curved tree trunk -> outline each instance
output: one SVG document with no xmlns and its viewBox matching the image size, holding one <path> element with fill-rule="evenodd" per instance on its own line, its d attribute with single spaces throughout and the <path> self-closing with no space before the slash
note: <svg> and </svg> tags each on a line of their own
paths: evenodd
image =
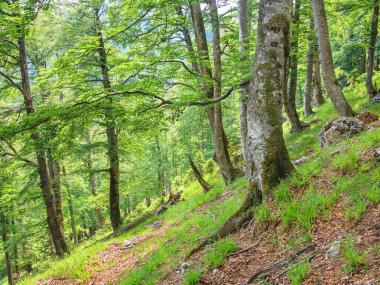
<svg viewBox="0 0 380 285">
<path fill-rule="evenodd" d="M 112 113 L 112 98 L 109 99 L 109 104 L 106 108 L 105 114 L 106 124 L 106 132 L 108 143 L 108 155 L 110 168 L 109 169 L 110 178 L 109 199 L 109 205 L 111 224 L 114 231 L 115 231 L 121 226 L 120 203 L 120 196 L 119 192 L 120 184 L 119 156 L 118 139 L 117 129 L 115 119 Z M 102 76 L 103 86 L 108 92 L 112 92 L 108 71 L 106 51 L 104 46 L 104 42 L 100 27 L 99 11 L 96 11 L 96 22 L 98 33 L 98 37 L 99 45 L 98 49 L 99 57 L 99 67 L 101 68 Z"/>
<path fill-rule="evenodd" d="M 190 5 L 198 49 L 200 73 L 202 77 L 202 86 L 203 92 L 206 98 L 216 98 L 220 96 L 221 90 L 221 65 L 220 58 L 221 54 L 220 47 L 219 22 L 217 14 L 215 11 L 211 12 L 212 16 L 213 40 L 214 50 L 215 81 L 213 78 L 206 35 L 202 13 L 199 2 L 196 4 Z M 228 147 L 222 121 L 222 112 L 220 102 L 214 106 L 210 106 L 206 108 L 211 128 L 212 136 L 215 148 L 216 159 L 221 171 L 225 183 L 229 184 L 235 179 L 236 173 L 229 156 Z"/>
<path fill-rule="evenodd" d="M 328 93 L 337 112 L 342 116 L 354 116 L 355 114 L 353 110 L 344 96 L 341 88 L 339 85 L 335 75 L 334 66 L 329 36 L 328 25 L 325 8 L 324 0 L 312 0 L 312 4 L 314 15 L 316 31 L 317 31 L 319 51 L 322 68 L 322 73 L 324 82 Z"/>
<path fill-rule="evenodd" d="M 261 0 L 260 5 L 255 60 L 252 79 L 248 99 L 248 105 L 247 168 L 248 190 L 253 196 L 254 203 L 269 195 L 272 188 L 283 178 L 287 177 L 293 169 L 283 138 L 282 121 L 282 94 L 284 89 L 286 62 L 285 55 L 289 38 L 290 8 L 290 2 L 286 0 L 269 1 Z"/>
<path fill-rule="evenodd" d="M 313 113 L 311 104 L 311 100 L 312 96 L 311 97 L 312 87 L 313 70 L 314 52 L 314 39 L 313 41 L 314 35 L 313 37 L 314 29 L 314 20 L 313 17 L 310 21 L 309 29 L 308 48 L 307 60 L 306 79 L 304 95 L 304 112 L 305 118 Z"/>
<path fill-rule="evenodd" d="M 193 161 L 191 156 L 189 153 L 188 157 L 189 163 L 195 176 L 197 180 L 201 185 L 205 193 L 209 191 L 211 188 L 210 186 L 203 177 Z"/>
<path fill-rule="evenodd" d="M 374 88 L 372 80 L 375 60 L 375 50 L 376 42 L 378 31 L 379 6 L 379 0 L 374 0 L 373 5 L 374 5 L 371 26 L 371 31 L 369 47 L 368 52 L 368 62 L 367 66 L 366 85 L 367 92 L 370 99 L 370 101 L 374 95 L 375 97 L 377 90 L 374 89 Z"/>
<path fill-rule="evenodd" d="M 65 254 L 69 252 L 69 249 L 64 238 L 64 234 L 61 228 L 55 205 L 54 196 L 52 192 L 51 185 L 46 158 L 46 154 L 44 149 L 41 145 L 39 132 L 33 131 L 31 135 L 32 139 L 36 144 L 36 152 L 37 166 L 40 179 L 40 183 L 46 209 L 48 226 L 51 234 L 55 249 L 56 254 L 61 257 Z M 24 35 L 18 38 L 19 58 L 19 62 L 21 77 L 25 108 L 28 115 L 34 113 L 33 99 L 30 86 L 28 69 L 27 64 L 27 55 Z"/>
<path fill-rule="evenodd" d="M 292 17 L 292 29 L 290 41 L 289 74 L 289 80 L 290 80 L 288 92 L 284 93 L 284 105 L 286 113 L 291 124 L 291 128 L 293 132 L 300 132 L 302 129 L 302 124 L 299 118 L 296 108 L 296 96 L 298 77 L 298 62 L 299 60 L 298 55 L 299 35 L 300 13 L 300 0 L 296 0 L 294 10 Z M 285 72 L 288 72 L 288 69 L 286 68 Z M 285 79 L 287 79 L 288 73 L 286 75 Z M 287 90 L 287 85 L 284 89 Z M 284 83 L 287 84 L 287 80 Z"/>
<path fill-rule="evenodd" d="M 245 62 L 249 60 L 249 46 L 248 48 L 249 40 L 249 34 L 248 19 L 249 15 L 248 10 L 248 0 L 238 0 L 238 10 L 239 32 L 240 52 L 241 54 L 240 61 Z M 246 87 L 242 87 L 240 91 L 241 98 L 240 105 L 240 130 L 241 136 L 242 154 L 245 161 L 246 159 L 246 151 L 247 129 L 247 99 L 248 91 Z"/>
</svg>

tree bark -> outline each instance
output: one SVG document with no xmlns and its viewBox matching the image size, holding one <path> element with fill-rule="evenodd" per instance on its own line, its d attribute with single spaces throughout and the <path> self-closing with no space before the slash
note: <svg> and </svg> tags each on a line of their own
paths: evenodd
<svg viewBox="0 0 380 285">
<path fill-rule="evenodd" d="M 91 141 L 90 135 L 87 131 L 84 136 L 88 149 L 86 155 L 86 157 L 84 163 L 88 171 L 88 184 L 89 190 L 93 197 L 96 198 L 97 196 L 97 178 L 93 168 L 93 153 L 91 147 L 90 147 L 92 142 Z M 95 213 L 97 221 L 99 225 L 99 228 L 103 228 L 105 223 L 105 219 L 101 207 L 97 205 L 95 208 Z"/>
<path fill-rule="evenodd" d="M 341 88 L 339 85 L 335 75 L 334 66 L 329 36 L 328 25 L 325 8 L 324 0 L 312 0 L 312 4 L 314 15 L 315 25 L 317 33 L 320 58 L 320 60 L 322 67 L 322 73 L 324 82 L 328 93 L 337 112 L 342 116 L 354 116 L 355 114 L 353 110 L 344 96 Z"/>
<path fill-rule="evenodd" d="M 72 232 L 73 241 L 75 245 L 78 244 L 78 237 L 76 229 L 75 213 L 74 210 L 73 202 L 71 194 L 71 189 L 67 179 L 67 175 L 65 166 L 63 164 L 62 168 L 62 172 L 64 177 L 64 185 L 66 188 L 68 200 L 69 212 L 70 218 L 71 234 Z"/>
<path fill-rule="evenodd" d="M 248 10 L 248 0 L 238 0 L 238 11 L 239 31 L 240 53 L 241 53 L 240 57 L 240 61 L 245 62 L 249 60 L 249 32 L 248 19 L 249 15 Z M 247 88 L 242 87 L 240 91 L 241 100 L 240 103 L 240 129 L 241 139 L 242 153 L 244 160 L 246 160 L 246 156 L 247 124 L 247 98 L 248 92 Z"/>
<path fill-rule="evenodd" d="M 198 182 L 199 182 L 203 189 L 205 193 L 209 191 L 211 188 L 210 186 L 203 177 L 193 161 L 191 156 L 189 153 L 188 158 L 188 160 L 194 174 Z"/>
<path fill-rule="evenodd" d="M 214 141 L 216 148 L 216 153 L 217 159 L 220 164 L 222 173 L 226 184 L 230 184 L 235 178 L 236 173 L 229 156 L 227 138 L 224 131 L 222 116 L 222 109 L 221 102 L 217 102 L 219 103 L 214 104 L 214 118 L 215 122 L 214 135 L 215 138 Z M 221 97 L 222 89 L 222 61 L 221 59 L 222 53 L 220 45 L 220 26 L 217 5 L 215 0 L 210 0 L 211 23 L 213 36 L 213 48 L 214 70 L 214 91 L 213 93 L 214 99 Z"/>
<path fill-rule="evenodd" d="M 47 152 L 47 158 L 50 178 L 51 180 L 51 185 L 54 197 L 56 213 L 61 230 L 64 234 L 64 219 L 62 209 L 62 193 L 61 189 L 60 172 L 60 167 L 58 162 L 53 159 L 50 148 Z"/>
<path fill-rule="evenodd" d="M 51 188 L 51 183 L 48 171 L 45 152 L 41 145 L 39 133 L 37 131 L 33 131 L 31 136 L 36 146 L 35 146 L 38 170 L 42 192 L 47 213 L 47 221 L 54 245 L 56 254 L 61 257 L 65 254 L 69 252 L 66 242 L 65 243 L 64 235 L 61 229 L 59 219 L 56 212 L 54 197 Z M 34 109 L 32 95 L 30 86 L 28 69 L 27 64 L 27 55 L 24 35 L 18 38 L 19 62 L 25 108 L 28 115 L 34 113 Z"/>
<path fill-rule="evenodd" d="M 273 1 L 261 0 L 260 2 L 255 61 L 253 69 L 253 74 L 248 99 L 248 109 L 247 164 L 248 191 L 253 197 L 254 204 L 260 203 L 262 197 L 266 198 L 270 193 L 272 188 L 283 178 L 287 177 L 293 169 L 283 138 L 282 121 L 282 97 L 286 75 L 286 60 L 285 56 L 289 41 L 290 11 L 290 2 L 286 0 L 279 0 Z"/>
<path fill-rule="evenodd" d="M 366 85 L 367 92 L 370 100 L 375 96 L 377 92 L 374 88 L 372 80 L 375 60 L 375 50 L 376 42 L 378 31 L 379 6 L 379 0 L 374 0 L 373 5 L 374 5 L 373 10 L 373 12 L 371 24 L 371 32 L 368 53 L 368 62 L 367 66 Z"/>
<path fill-rule="evenodd" d="M 300 0 L 295 0 L 295 4 L 294 11 L 292 17 L 292 29 L 290 42 L 289 71 L 290 71 L 289 78 L 290 82 L 288 92 L 284 96 L 284 105 L 286 113 L 291 124 L 291 130 L 294 132 L 300 132 L 303 128 L 297 112 L 296 105 L 296 96 L 298 77 L 298 63 L 299 59 L 298 55 L 299 37 L 300 11 L 300 7 L 301 3 Z M 284 71 L 287 72 L 288 68 Z M 287 74 L 285 80 L 288 76 Z M 287 88 L 285 86 L 285 91 Z"/>
<path fill-rule="evenodd" d="M 120 182 L 119 157 L 118 138 L 116 122 L 112 112 L 112 98 L 109 99 L 109 104 L 106 108 L 105 114 L 106 120 L 106 132 L 108 143 L 108 155 L 110 167 L 109 169 L 110 177 L 110 181 L 109 204 L 111 224 L 114 231 L 115 231 L 121 226 L 120 203 L 120 196 L 119 192 Z M 102 75 L 103 86 L 108 92 L 112 92 L 108 71 L 106 51 L 104 46 L 104 42 L 100 27 L 99 11 L 96 11 L 96 22 L 98 34 L 99 48 L 98 46 L 99 61 L 99 65 L 101 69 Z"/>
<path fill-rule="evenodd" d="M 13 279 L 12 260 L 10 252 L 10 248 L 8 244 L 9 240 L 8 239 L 8 232 L 7 234 L 8 227 L 8 223 L 5 217 L 1 212 L 0 214 L 0 223 L 1 227 L 2 235 L 3 246 L 5 254 L 6 268 L 7 276 L 9 285 L 14 285 L 15 283 Z"/>
<path fill-rule="evenodd" d="M 309 26 L 308 50 L 307 59 L 306 79 L 304 95 L 304 112 L 305 118 L 313 113 L 311 104 L 311 100 L 312 96 L 311 97 L 312 87 L 313 70 L 314 52 L 314 20 L 315 19 L 311 18 Z"/>
<path fill-rule="evenodd" d="M 320 106 L 325 103 L 325 100 L 323 96 L 322 90 L 321 75 L 320 66 L 320 62 L 318 54 L 318 46 L 316 42 L 315 41 L 314 53 L 314 57 L 313 55 L 314 60 L 313 85 L 313 93 L 316 103 L 317 106 Z"/>
</svg>

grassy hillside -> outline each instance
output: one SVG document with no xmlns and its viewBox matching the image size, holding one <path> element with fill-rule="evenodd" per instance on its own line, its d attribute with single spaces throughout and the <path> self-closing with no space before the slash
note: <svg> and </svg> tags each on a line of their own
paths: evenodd
<svg viewBox="0 0 380 285">
<path fill-rule="evenodd" d="M 331 103 L 329 102 L 314 111 L 313 115 L 303 120 L 311 124 L 301 134 L 290 134 L 285 125 L 286 141 L 290 155 L 293 160 L 305 157 L 306 163 L 302 164 L 290 178 L 282 182 L 274 191 L 274 199 L 253 210 L 257 218 L 244 231 L 251 233 L 249 240 L 241 240 L 238 234 L 229 239 L 222 240 L 190 258 L 191 267 L 184 275 L 175 273 L 175 269 L 185 260 L 191 250 L 213 233 L 238 209 L 244 198 L 246 181 L 242 178 L 226 188 L 216 173 L 207 176 L 213 186 L 211 191 L 204 194 L 198 184 L 194 182 L 184 190 L 183 201 L 171 207 L 161 215 L 151 218 L 136 228 L 118 237 L 86 247 L 79 247 L 69 256 L 62 260 L 48 261 L 47 270 L 40 274 L 24 280 L 18 284 L 80 284 L 84 282 L 91 284 L 157 284 L 161 280 L 162 284 L 195 284 L 202 277 L 211 282 L 216 278 L 213 274 L 213 269 L 221 266 L 225 257 L 232 252 L 256 241 L 252 236 L 253 231 L 256 237 L 264 234 L 267 243 L 271 243 L 280 256 L 290 251 L 311 243 L 318 238 L 314 223 L 325 223 L 334 217 L 334 211 L 341 211 L 342 219 L 352 225 L 358 224 L 367 211 L 373 210 L 380 201 L 380 170 L 378 162 L 368 158 L 368 154 L 376 147 L 380 147 L 380 128 L 362 133 L 352 138 L 343 139 L 341 143 L 321 150 L 317 135 L 324 124 L 337 116 Z M 363 248 L 357 251 L 352 243 L 353 237 L 347 234 L 345 238 L 346 250 L 342 257 L 342 262 L 348 272 L 355 272 L 357 268 L 369 266 L 368 257 L 374 258 L 373 245 L 369 248 Z M 354 89 L 346 89 L 346 95 L 356 111 L 365 110 L 380 114 L 380 105 L 368 105 L 363 83 Z M 306 279 L 305 271 L 311 271 L 307 262 L 300 263 L 289 274 L 286 280 Z M 135 246 L 130 249 L 124 249 L 123 244 L 125 240 L 135 241 Z M 238 270 L 232 265 L 227 266 L 226 275 L 234 276 L 233 270 Z M 246 276 L 251 269 L 238 278 Z M 157 227 L 149 226 L 158 222 Z"/>
</svg>

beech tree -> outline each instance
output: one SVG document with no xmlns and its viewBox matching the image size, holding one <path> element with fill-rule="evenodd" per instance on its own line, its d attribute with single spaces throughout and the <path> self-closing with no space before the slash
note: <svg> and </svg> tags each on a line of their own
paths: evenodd
<svg viewBox="0 0 380 285">
<path fill-rule="evenodd" d="M 278 183 L 280 179 L 288 176 L 294 170 L 283 139 L 282 122 L 282 97 L 286 76 L 286 50 L 288 49 L 290 20 L 290 1 L 286 0 L 273 1 L 261 0 L 260 4 L 255 60 L 253 67 L 253 74 L 248 96 L 247 121 L 248 130 L 247 141 L 247 168 L 248 190 L 253 196 L 254 204 L 260 203 L 261 197 L 266 197 L 270 194 L 272 187 Z"/>
<path fill-rule="evenodd" d="M 327 19 L 324 0 L 312 0 L 312 4 L 316 29 L 317 33 L 319 52 L 320 59 L 322 70 L 323 79 L 328 93 L 337 112 L 342 116 L 353 116 L 355 113 L 346 99 L 338 82 L 335 75 L 334 66 L 332 55 Z"/>
</svg>

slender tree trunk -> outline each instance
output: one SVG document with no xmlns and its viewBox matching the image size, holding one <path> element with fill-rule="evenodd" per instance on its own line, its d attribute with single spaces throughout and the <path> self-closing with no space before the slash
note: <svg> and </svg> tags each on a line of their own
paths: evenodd
<svg viewBox="0 0 380 285">
<path fill-rule="evenodd" d="M 373 5 L 374 5 L 371 26 L 371 32 L 368 53 L 368 62 L 367 66 L 366 85 L 368 95 L 370 99 L 370 100 L 375 96 L 377 92 L 374 88 L 372 80 L 373 74 L 374 65 L 375 57 L 375 50 L 376 42 L 378 31 L 379 6 L 379 0 L 374 0 Z"/>
<path fill-rule="evenodd" d="M 15 272 L 17 275 L 18 277 L 20 274 L 20 269 L 19 256 L 18 245 L 17 243 L 13 245 L 13 257 Z M 16 235 L 16 222 L 14 218 L 13 217 L 11 222 L 13 230 L 13 235 Z M 14 209 L 13 205 L 12 207 L 12 211 Z"/>
<path fill-rule="evenodd" d="M 366 60 L 366 52 L 364 48 L 363 51 L 363 52 L 360 59 L 360 63 L 359 70 L 360 74 L 362 74 L 366 72 L 366 65 L 367 67 Z"/>
<path fill-rule="evenodd" d="M 31 135 L 32 139 L 36 144 L 36 152 L 38 171 L 40 179 L 40 183 L 47 213 L 47 220 L 49 228 L 53 241 L 56 253 L 60 257 L 69 252 L 67 245 L 64 238 L 64 234 L 61 229 L 59 219 L 56 212 L 54 197 L 51 189 L 51 185 L 46 158 L 45 152 L 42 145 L 41 145 L 39 133 L 37 131 L 33 131 Z M 32 96 L 29 79 L 29 75 L 27 65 L 27 55 L 24 35 L 18 38 L 19 58 L 19 62 L 24 100 L 25 108 L 28 115 L 34 113 L 34 109 Z"/>
<path fill-rule="evenodd" d="M 314 63 L 313 82 L 313 93 L 316 103 L 317 107 L 325 103 L 325 100 L 323 96 L 322 90 L 321 75 L 320 66 L 320 62 L 318 54 L 318 46 L 319 45 L 315 44 L 314 52 L 315 52 L 313 57 L 314 59 Z"/>
<path fill-rule="evenodd" d="M 47 152 L 47 158 L 50 178 L 51 180 L 51 185 L 54 197 L 56 213 L 60 227 L 62 232 L 64 232 L 64 219 L 62 209 L 62 194 L 61 190 L 60 171 L 60 167 L 58 162 L 53 159 L 50 148 Z"/>
<path fill-rule="evenodd" d="M 86 131 L 85 137 L 86 143 L 89 147 L 86 154 L 85 165 L 88 171 L 88 184 L 89 190 L 93 197 L 96 198 L 97 196 L 97 178 L 93 168 L 93 153 L 91 147 L 90 147 L 92 142 L 91 141 L 90 134 Z M 99 225 L 99 228 L 103 228 L 105 223 L 105 219 L 101 207 L 97 205 L 95 208 L 95 213 L 97 221 Z"/>
<path fill-rule="evenodd" d="M 203 189 L 205 193 L 209 191 L 211 188 L 210 186 L 203 177 L 193 161 L 191 155 L 188 155 L 188 157 L 189 163 L 196 178 L 198 182 L 199 182 Z"/>
<path fill-rule="evenodd" d="M 282 121 L 282 97 L 286 75 L 286 60 L 285 55 L 289 41 L 290 11 L 290 2 L 286 0 L 269 1 L 261 0 L 260 2 L 255 61 L 253 69 L 253 74 L 248 99 L 248 105 L 247 168 L 248 190 L 253 196 L 254 204 L 260 203 L 262 197 L 267 197 L 270 193 L 272 188 L 283 178 L 287 177 L 293 169 L 283 138 Z"/>
<path fill-rule="evenodd" d="M 248 15 L 249 17 L 248 8 L 248 0 L 238 0 L 238 10 L 239 32 L 240 52 L 241 54 L 240 61 L 245 62 L 249 62 L 249 36 Z M 240 130 L 241 136 L 242 154 L 245 161 L 246 159 L 246 151 L 247 129 L 247 98 L 248 92 L 247 88 L 242 87 L 240 91 L 241 98 L 240 105 Z"/>
<path fill-rule="evenodd" d="M 8 232 L 7 234 L 8 227 L 8 223 L 5 217 L 1 212 L 0 214 L 0 223 L 2 232 L 2 236 L 3 246 L 5 254 L 6 268 L 7 276 L 9 285 L 14 285 L 15 283 L 13 279 L 12 260 L 10 252 L 10 248 L 8 244 L 9 240 L 8 239 Z"/>
<path fill-rule="evenodd" d="M 311 97 L 312 89 L 313 68 L 314 54 L 314 20 L 315 19 L 311 18 L 309 26 L 308 50 L 307 59 L 306 79 L 304 97 L 304 112 L 305 118 L 313 113 L 311 104 L 311 100 L 312 96 Z"/>
<path fill-rule="evenodd" d="M 65 166 L 63 164 L 62 168 L 62 172 L 64 177 L 64 186 L 65 186 L 68 199 L 69 213 L 70 217 L 70 221 L 71 231 L 73 239 L 74 244 L 78 244 L 78 237 L 76 229 L 75 213 L 74 210 L 73 202 L 71 194 L 71 189 L 67 179 L 67 174 Z"/>
<path fill-rule="evenodd" d="M 116 122 L 112 112 L 112 98 L 109 99 L 109 104 L 106 108 L 106 131 L 108 142 L 108 153 L 110 168 L 109 167 L 110 179 L 110 184 L 109 203 L 111 224 L 114 231 L 115 231 L 121 226 L 120 203 L 120 196 L 119 192 L 120 182 L 119 157 L 118 138 Z M 103 86 L 108 92 L 112 92 L 108 71 L 106 52 L 104 45 L 104 42 L 100 27 L 99 11 L 96 11 L 96 17 L 99 42 L 98 52 L 99 54 L 99 64 L 101 69 L 102 75 Z"/>
<path fill-rule="evenodd" d="M 220 55 L 219 30 L 219 22 L 217 14 L 215 18 L 215 11 L 212 12 L 213 18 L 212 22 L 213 30 L 214 56 L 215 61 L 214 64 L 216 69 L 215 80 L 213 80 L 210 62 L 209 53 L 205 29 L 201 9 L 199 3 L 198 4 L 190 5 L 196 38 L 200 63 L 200 73 L 202 77 L 202 88 L 206 98 L 216 98 L 221 91 L 220 78 L 221 67 L 219 53 Z M 225 183 L 228 184 L 232 182 L 235 178 L 236 174 L 229 156 L 228 145 L 222 122 L 222 113 L 220 104 L 216 104 L 216 107 L 211 106 L 207 107 L 206 110 L 209 118 L 216 155 L 217 162 L 219 166 Z M 213 81 L 216 83 L 214 87 Z M 215 90 L 217 94 L 213 94 Z"/>
<path fill-rule="evenodd" d="M 354 116 L 355 114 L 353 110 L 344 96 L 342 90 L 337 81 L 335 74 L 331 48 L 328 28 L 328 24 L 326 14 L 324 0 L 312 0 L 312 4 L 314 15 L 316 31 L 317 31 L 319 51 L 322 68 L 322 73 L 324 82 L 328 93 L 337 112 L 342 116 Z"/>
<path fill-rule="evenodd" d="M 288 93 L 284 95 L 284 104 L 285 110 L 291 124 L 291 128 L 293 132 L 300 132 L 303 128 L 297 112 L 296 105 L 296 96 L 298 77 L 298 63 L 299 59 L 298 55 L 299 37 L 300 11 L 300 7 L 301 3 L 300 0 L 295 0 L 295 4 L 294 11 L 292 17 L 292 30 L 290 42 L 290 46 L 289 69 L 290 73 L 289 80 L 290 80 Z M 289 71 L 286 67 L 285 72 Z M 288 75 L 286 75 L 287 80 Z"/>
<path fill-rule="evenodd" d="M 191 37 L 190 32 L 187 26 L 181 22 L 179 24 L 182 34 L 183 34 L 187 49 L 190 55 L 190 58 L 192 66 L 194 72 L 199 75 L 200 73 L 200 68 L 196 58 L 196 54 L 194 49 L 193 46 Z M 177 15 L 182 18 L 184 17 L 181 5 L 176 7 Z"/>
</svg>

